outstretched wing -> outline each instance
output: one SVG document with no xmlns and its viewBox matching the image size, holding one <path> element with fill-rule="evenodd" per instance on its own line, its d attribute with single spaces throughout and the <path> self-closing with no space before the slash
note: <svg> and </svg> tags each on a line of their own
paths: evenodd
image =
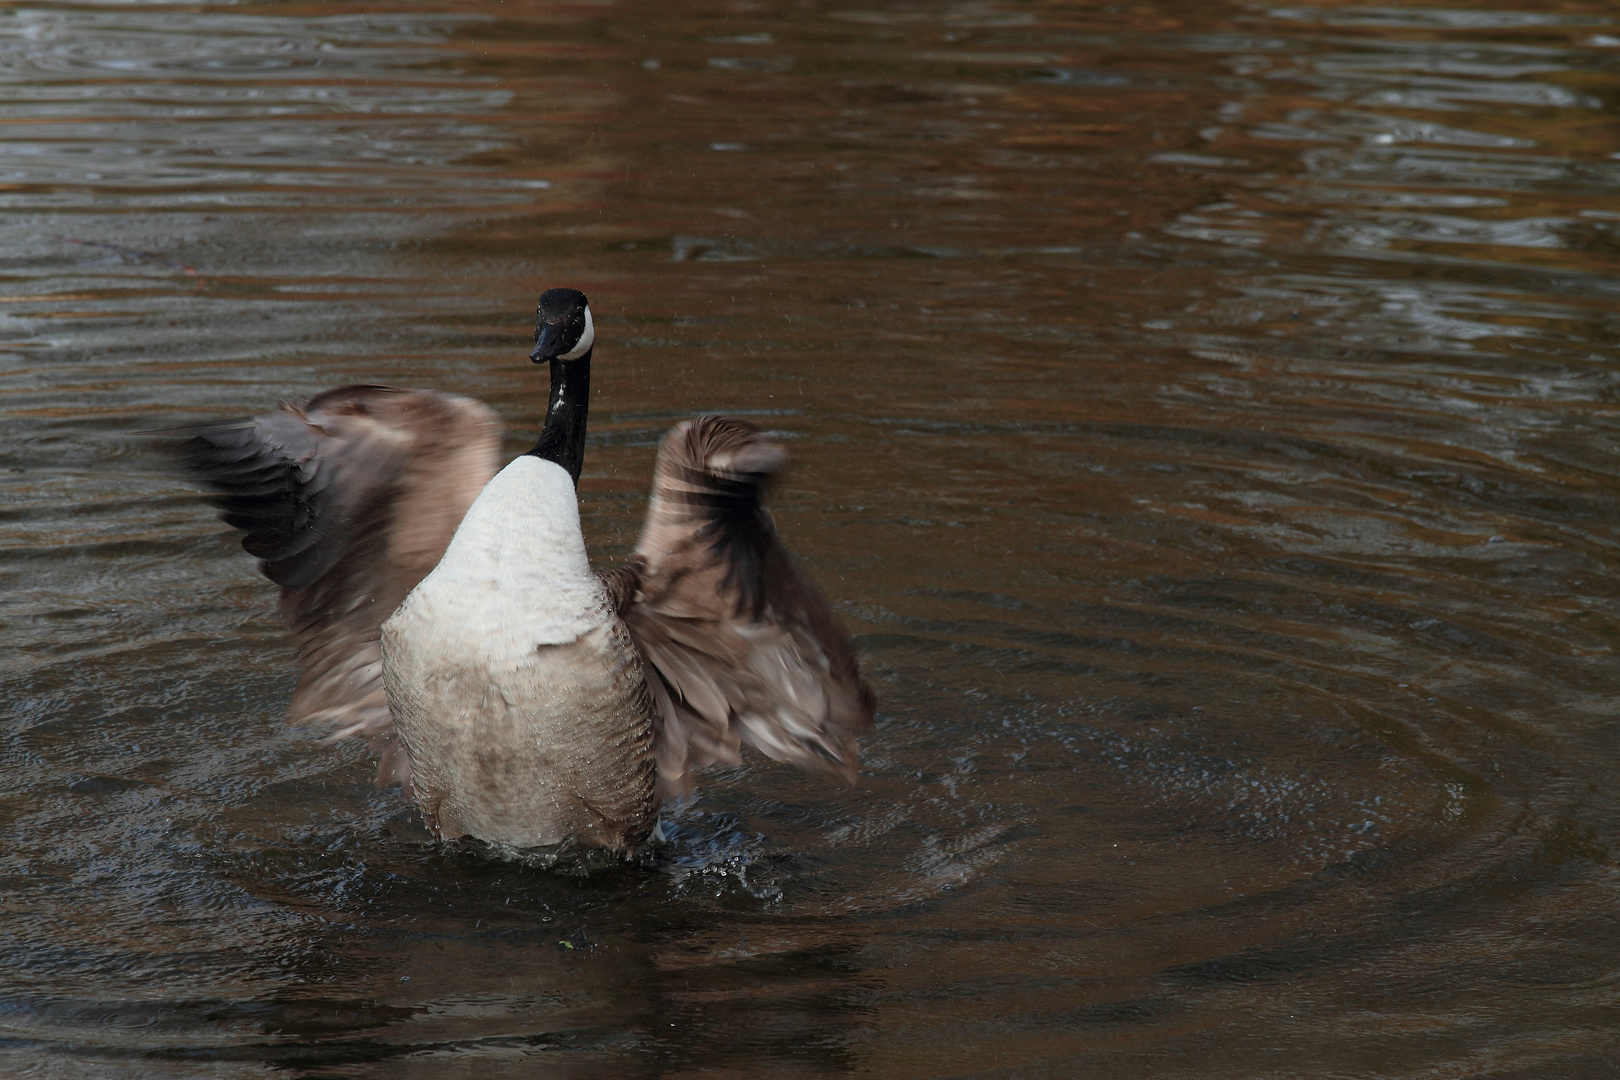
<svg viewBox="0 0 1620 1080">
<path fill-rule="evenodd" d="M 649 662 L 649 677 L 661 720 L 656 749 L 661 789 L 667 794 L 690 790 L 693 770 L 713 762 L 737 763 L 744 743 L 774 759 L 854 779 L 857 765 L 856 735 L 872 721 L 874 697 L 860 679 L 853 650 L 829 607 L 786 549 L 760 499 L 762 485 L 786 466 L 788 456 L 778 440 L 741 419 L 705 416 L 673 427 L 661 444 L 647 518 L 630 569 L 637 575 L 632 593 L 627 581 L 609 580 L 624 597 L 623 618 Z"/>
<path fill-rule="evenodd" d="M 301 674 L 289 711 L 292 722 L 331 725 L 334 739 L 363 736 L 379 758 L 378 780 L 408 782 L 409 764 L 389 716 L 381 675 L 380 626 L 411 590 L 437 563 L 470 504 L 499 467 L 501 424 L 492 411 L 474 400 L 427 391 L 358 385 L 329 390 L 306 403 L 290 402 L 268 415 L 174 432 L 181 461 L 209 490 L 223 521 L 244 533 L 242 547 L 259 559 L 262 573 L 281 588 L 281 609 L 298 649 Z"/>
</svg>

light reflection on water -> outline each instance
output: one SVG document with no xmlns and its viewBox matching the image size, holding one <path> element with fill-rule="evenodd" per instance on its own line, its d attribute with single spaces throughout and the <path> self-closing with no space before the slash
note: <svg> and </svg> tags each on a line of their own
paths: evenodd
<svg viewBox="0 0 1620 1080">
<path fill-rule="evenodd" d="M 0 1071 L 21 1075 L 429 1075 L 474 1066 L 493 1075 L 962 1075 L 1602 1075 L 1614 1054 L 1616 748 L 1616 251 L 1620 29 L 1595 2 L 1546 11 L 1377 6 L 911 4 L 683 9 L 627 1 L 591 9 L 474 2 L 335 16 L 308 5 L 1 7 L 0 558 L 5 771 Z M 577 881 L 434 846 L 394 794 L 370 789 L 364 757 L 284 726 L 290 659 L 252 565 L 136 434 L 357 380 L 431 386 L 483 396 L 521 441 L 543 409 L 523 337 L 535 293 L 557 283 L 588 291 L 603 340 L 582 503 L 594 553 L 606 561 L 629 551 L 657 437 L 673 419 L 707 408 L 749 414 L 790 436 L 798 467 L 777 496 L 778 517 L 854 630 L 882 709 L 854 790 L 755 763 L 712 774 L 653 863 Z"/>
</svg>

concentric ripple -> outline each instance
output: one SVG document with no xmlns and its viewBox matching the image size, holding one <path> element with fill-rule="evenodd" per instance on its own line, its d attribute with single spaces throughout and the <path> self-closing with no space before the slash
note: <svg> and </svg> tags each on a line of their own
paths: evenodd
<svg viewBox="0 0 1620 1080">
<path fill-rule="evenodd" d="M 1617 780 L 1620 283 L 1620 17 L 1596 2 L 1532 6 L 1148 4 L 577 5 L 465 2 L 409 5 L 0 3 L 0 601 L 1 653 L 0 1072 L 22 1076 L 828 1076 L 1605 1076 L 1615 1060 Z M 757 761 L 710 773 L 638 863 L 576 875 L 432 841 L 398 793 L 372 789 L 364 753 L 283 724 L 292 668 L 267 583 L 140 432 L 253 411 L 348 380 L 432 386 L 489 400 L 520 444 L 544 410 L 524 335 L 536 292 L 565 283 L 590 294 L 602 344 L 582 502 L 592 553 L 605 564 L 630 550 L 658 437 L 676 419 L 709 409 L 749 416 L 786 437 L 797 468 L 773 496 L 779 523 L 853 631 L 881 709 L 853 789 Z"/>
</svg>

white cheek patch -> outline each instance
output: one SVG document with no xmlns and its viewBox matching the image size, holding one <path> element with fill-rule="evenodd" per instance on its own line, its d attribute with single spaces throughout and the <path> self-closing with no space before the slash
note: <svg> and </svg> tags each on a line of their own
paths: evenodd
<svg viewBox="0 0 1620 1080">
<path fill-rule="evenodd" d="M 593 321 L 588 304 L 585 309 L 585 323 L 583 331 L 576 346 L 568 352 L 560 355 L 559 359 L 566 361 L 576 359 L 582 356 L 591 349 L 594 341 L 594 330 Z"/>
</svg>

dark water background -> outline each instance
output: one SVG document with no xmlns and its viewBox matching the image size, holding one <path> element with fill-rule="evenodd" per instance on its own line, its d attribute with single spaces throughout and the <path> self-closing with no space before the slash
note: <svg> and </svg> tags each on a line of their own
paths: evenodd
<svg viewBox="0 0 1620 1080">
<path fill-rule="evenodd" d="M 1620 12 L 1597 0 L 1491 6 L 1016 1 L 423 3 L 0 3 L 0 1074 L 10 1077 L 1149 1077 L 1604 1077 L 1620 1058 L 1620 662 Z M 611 561 L 632 544 L 658 435 L 702 409 L 743 413 L 790 436 L 798 466 L 775 500 L 780 522 L 851 626 L 882 705 L 853 790 L 760 762 L 710 775 L 658 863 L 577 881 L 435 847 L 395 794 L 372 789 L 366 756 L 281 722 L 293 681 L 269 586 L 137 431 L 245 413 L 352 379 L 480 395 L 507 418 L 516 452 L 544 409 L 541 376 L 524 358 L 534 295 L 563 283 L 589 292 L 598 325 L 594 427 L 581 492 L 593 555 Z"/>
</svg>

